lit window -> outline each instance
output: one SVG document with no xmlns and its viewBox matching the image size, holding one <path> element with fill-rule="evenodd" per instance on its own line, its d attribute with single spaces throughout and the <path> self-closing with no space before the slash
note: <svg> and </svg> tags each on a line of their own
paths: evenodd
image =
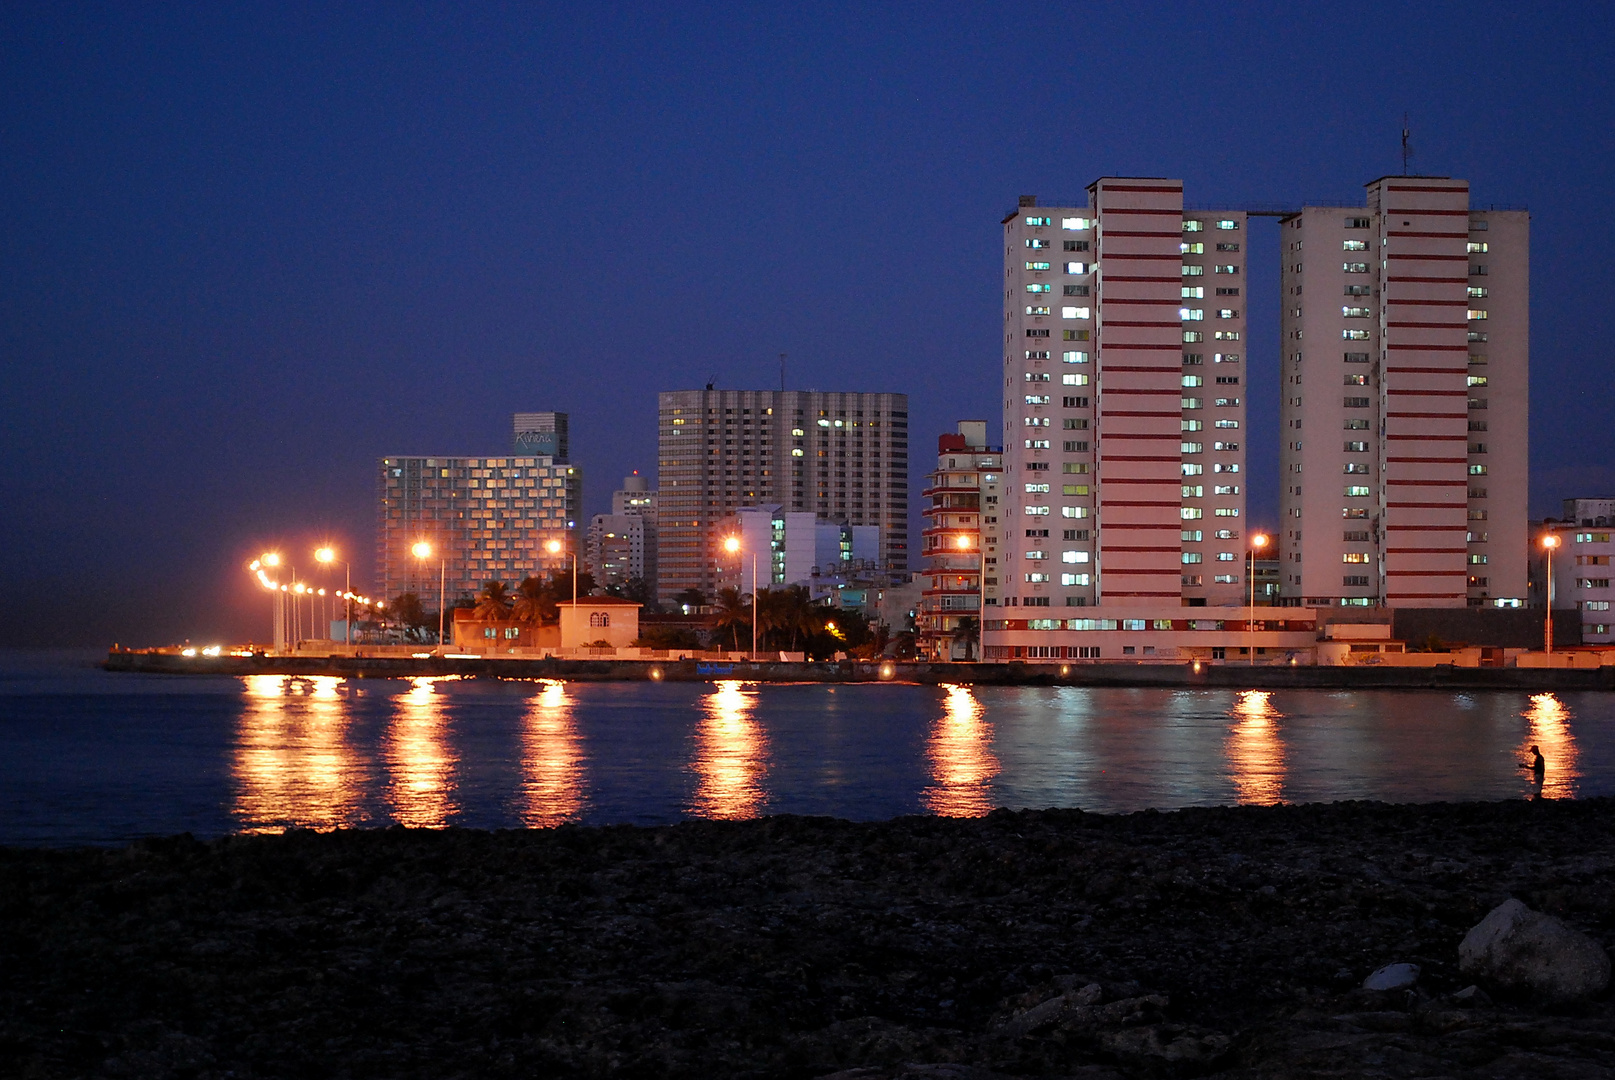
<svg viewBox="0 0 1615 1080">
<path fill-rule="evenodd" d="M 1213 495 L 1235 495 L 1239 493 L 1238 485 L 1221 485 L 1213 487 Z"/>
<path fill-rule="evenodd" d="M 1203 222 L 1196 220 L 1184 220 L 1182 224 L 1182 231 L 1187 232 L 1198 232 L 1203 231 Z"/>
<path fill-rule="evenodd" d="M 1239 421 L 1228 419 L 1219 419 L 1214 422 L 1214 427 L 1220 429 L 1236 429 L 1240 426 Z M 1227 444 L 1233 447 L 1237 449 L 1237 444 Z M 1219 448 L 1223 444 L 1218 444 Z"/>
<path fill-rule="evenodd" d="M 1088 319 L 1092 317 L 1091 308 L 1087 307 L 1062 307 L 1062 318 L 1069 319 Z"/>
<path fill-rule="evenodd" d="M 1467 382 L 1469 386 L 1488 386 L 1488 376 L 1467 376 Z"/>
<path fill-rule="evenodd" d="M 802 448 L 793 448 L 791 452 L 793 457 L 804 457 L 804 452 Z"/>
<path fill-rule="evenodd" d="M 1026 271 L 1047 271 L 1051 269 L 1051 264 L 1047 262 L 1028 261 L 1024 263 Z"/>
<path fill-rule="evenodd" d="M 1068 262 L 1064 264 L 1065 266 L 1065 273 L 1075 275 L 1081 275 L 1089 272 L 1089 268 L 1088 264 L 1081 262 Z"/>
<path fill-rule="evenodd" d="M 1186 343 L 1196 343 L 1204 340 L 1204 336 L 1203 332 L 1197 331 L 1183 331 L 1183 341 Z"/>
<path fill-rule="evenodd" d="M 1181 287 L 1181 298 L 1190 299 L 1203 299 L 1205 292 L 1203 285 L 1193 287 Z"/>
<path fill-rule="evenodd" d="M 1204 422 L 1196 419 L 1186 419 L 1180 421 L 1180 431 L 1190 432 L 1203 430 L 1204 426 Z"/>
<path fill-rule="evenodd" d="M 1180 519 L 1185 520 L 1193 520 L 1203 518 L 1203 509 L 1196 507 L 1182 507 L 1180 510 Z M 1221 509 L 1217 512 L 1221 515 Z"/>
<path fill-rule="evenodd" d="M 1049 247 L 1049 241 L 1034 238 L 1025 240 L 1025 247 L 1033 249 L 1041 249 Z"/>
<path fill-rule="evenodd" d="M 1362 307 L 1342 306 L 1342 312 L 1343 316 L 1349 318 L 1368 318 L 1372 317 L 1372 312 L 1370 308 Z"/>
<path fill-rule="evenodd" d="M 1467 288 L 1468 297 L 1474 299 L 1485 299 L 1488 295 L 1488 290 L 1484 287 L 1476 287 L 1472 286 Z"/>
<path fill-rule="evenodd" d="M 1025 395 L 1024 400 L 1027 405 L 1045 405 L 1051 403 L 1051 395 Z"/>
<path fill-rule="evenodd" d="M 1200 409 L 1203 404 L 1203 399 L 1198 397 L 1185 397 L 1180 399 L 1181 408 L 1187 410 Z"/>
<path fill-rule="evenodd" d="M 1091 220 L 1080 217 L 1069 217 L 1067 218 L 1062 218 L 1062 229 L 1069 231 L 1084 231 L 1091 227 Z"/>
<path fill-rule="evenodd" d="M 1221 274 L 1237 274 L 1239 269 L 1237 265 L 1231 264 L 1222 264 L 1214 266 L 1214 273 Z"/>
<path fill-rule="evenodd" d="M 1180 452 L 1186 454 L 1203 452 L 1203 443 L 1197 442 L 1180 442 Z"/>
<path fill-rule="evenodd" d="M 1203 557 L 1201 553 L 1197 552 L 1183 552 L 1181 555 L 1181 563 L 1185 565 L 1198 564 L 1203 561 Z"/>
<path fill-rule="evenodd" d="M 1026 285 L 1026 292 L 1036 294 L 1051 292 L 1052 286 L 1048 284 L 1034 284 Z"/>
<path fill-rule="evenodd" d="M 1488 311 L 1483 309 L 1468 309 L 1466 317 L 1470 320 L 1484 320 L 1488 318 Z"/>
<path fill-rule="evenodd" d="M 1342 555 L 1342 559 L 1343 563 L 1354 564 L 1366 564 L 1370 562 L 1370 557 L 1367 553 L 1355 552 L 1349 552 Z"/>
<path fill-rule="evenodd" d="M 1041 216 L 1029 216 L 1025 218 L 1025 225 L 1033 227 L 1042 227 L 1052 225 L 1052 218 Z"/>
<path fill-rule="evenodd" d="M 1050 579 L 1050 574 L 1039 572 L 1025 574 L 1025 581 L 1029 583 L 1047 583 Z"/>
<path fill-rule="evenodd" d="M 1050 381 L 1051 375 L 1045 372 L 1026 372 L 1023 379 L 1028 382 L 1045 382 Z"/>
<path fill-rule="evenodd" d="M 1232 552 L 1219 552 L 1217 555 L 1217 561 L 1229 562 L 1234 561 L 1237 557 L 1236 553 Z"/>
<path fill-rule="evenodd" d="M 1046 483 L 1028 483 L 1024 485 L 1026 493 L 1043 493 L 1045 494 L 1050 492 L 1050 484 Z"/>
<path fill-rule="evenodd" d="M 1343 264 L 1343 270 L 1347 273 L 1367 273 L 1369 269 L 1367 262 L 1348 262 Z"/>
<path fill-rule="evenodd" d="M 1023 509 L 1026 516 L 1047 516 L 1050 509 L 1046 506 L 1035 506 L 1027 505 Z"/>
<path fill-rule="evenodd" d="M 1025 440 L 1025 449 L 1049 449 L 1051 445 L 1050 440 L 1044 439 Z"/>
<path fill-rule="evenodd" d="M 1083 506 L 1062 506 L 1061 511 L 1062 516 L 1067 518 L 1082 519 L 1090 516 L 1090 508 Z"/>
<path fill-rule="evenodd" d="M 1354 386 L 1360 386 L 1367 385 L 1367 376 L 1363 374 L 1348 374 L 1343 377 L 1344 381 L 1343 385 Z"/>
<path fill-rule="evenodd" d="M 1204 319 L 1204 312 L 1202 309 L 1180 308 L 1179 313 L 1180 320 L 1189 321 L 1199 321 Z"/>
<path fill-rule="evenodd" d="M 1365 251 L 1369 248 L 1367 242 L 1360 240 L 1345 240 L 1343 243 L 1343 250 L 1350 251 Z"/>
<path fill-rule="evenodd" d="M 1024 557 L 1029 560 L 1037 561 L 1046 559 L 1046 553 L 1042 550 L 1030 550 L 1025 553 Z"/>
<path fill-rule="evenodd" d="M 1084 564 L 1090 562 L 1090 552 L 1081 550 L 1066 550 L 1062 552 L 1062 562 L 1069 564 Z"/>
<path fill-rule="evenodd" d="M 1239 463 L 1216 463 L 1213 468 L 1214 473 L 1238 473 L 1240 469 Z"/>
<path fill-rule="evenodd" d="M 1344 452 L 1367 452 L 1367 443 L 1362 441 L 1351 441 L 1343 443 Z"/>
<path fill-rule="evenodd" d="M 1215 398 L 1214 405 L 1218 407 L 1237 407 L 1240 403 L 1240 399 L 1236 397 L 1234 398 Z"/>
<path fill-rule="evenodd" d="M 1180 243 L 1180 254 L 1204 254 L 1204 243 L 1195 243 Z"/>
<path fill-rule="evenodd" d="M 1353 498 L 1362 497 L 1368 497 L 1370 494 L 1370 489 L 1366 486 L 1347 486 L 1344 490 L 1345 497 Z"/>
<path fill-rule="evenodd" d="M 1051 314 L 1052 308 L 1045 306 L 1027 306 L 1024 313 L 1029 316 L 1047 316 Z"/>
<path fill-rule="evenodd" d="M 1182 375 L 1181 385 L 1185 387 L 1198 387 L 1203 385 L 1203 377 L 1196 375 Z"/>
<path fill-rule="evenodd" d="M 1088 385 L 1090 380 L 1089 374 L 1084 373 L 1065 373 L 1062 377 L 1062 385 L 1079 386 Z"/>
<path fill-rule="evenodd" d="M 1237 220 L 1224 219 L 1216 222 L 1215 227 L 1219 230 L 1229 231 L 1230 230 L 1237 230 L 1239 227 Z"/>
<path fill-rule="evenodd" d="M 1238 317 L 1239 313 L 1237 309 L 1219 309 L 1217 315 L 1218 319 L 1230 319 Z"/>
<path fill-rule="evenodd" d="M 1061 576 L 1061 584 L 1067 586 L 1088 586 L 1091 582 L 1091 575 L 1085 574 L 1063 573 Z"/>
<path fill-rule="evenodd" d="M 1241 331 L 1219 330 L 1214 333 L 1214 339 L 1218 341 L 1236 341 L 1241 340 Z"/>
<path fill-rule="evenodd" d="M 1196 463 L 1183 463 L 1181 466 L 1181 475 L 1186 476 L 1201 475 L 1204 471 L 1204 466 Z"/>
<path fill-rule="evenodd" d="M 1231 507 L 1221 507 L 1214 510 L 1214 515 L 1218 517 L 1238 517 L 1240 513 L 1239 508 Z"/>
<path fill-rule="evenodd" d="M 1181 276 L 1203 276 L 1204 272 L 1204 267 L 1195 265 L 1183 265 L 1181 268 Z"/>
<path fill-rule="evenodd" d="M 1075 351 L 1065 351 L 1062 356 L 1063 362 L 1067 364 L 1084 364 L 1089 362 L 1089 354 L 1085 352 Z"/>
<path fill-rule="evenodd" d="M 1487 253 L 1489 249 L 1487 243 L 1483 242 L 1469 242 L 1466 246 L 1467 253 Z"/>
<path fill-rule="evenodd" d="M 1204 491 L 1203 486 L 1187 485 L 1181 486 L 1181 496 L 1184 498 L 1194 498 L 1203 497 Z"/>
<path fill-rule="evenodd" d="M 1488 469 L 1485 464 L 1474 464 L 1468 466 L 1468 473 L 1473 476 L 1482 475 L 1487 475 Z"/>
<path fill-rule="evenodd" d="M 1370 331 L 1365 329 L 1347 329 L 1342 331 L 1342 338 L 1345 340 L 1368 340 L 1370 337 Z"/>
</svg>

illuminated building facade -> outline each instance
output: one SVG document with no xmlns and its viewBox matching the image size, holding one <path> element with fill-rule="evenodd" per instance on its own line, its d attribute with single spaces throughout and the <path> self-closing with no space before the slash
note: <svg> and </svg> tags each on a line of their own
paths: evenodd
<svg viewBox="0 0 1615 1080">
<path fill-rule="evenodd" d="M 391 456 L 381 459 L 378 468 L 378 526 L 374 593 L 390 602 L 403 592 L 415 592 L 430 609 L 436 605 L 440 557 L 445 562 L 447 600 L 478 593 L 485 582 L 499 580 L 513 587 L 526 577 L 566 568 L 578 550 L 577 515 L 581 499 L 581 469 L 550 457 L 465 457 Z M 413 556 L 412 546 L 423 541 L 433 546 L 431 558 Z M 546 545 L 559 540 L 562 550 L 551 554 Z"/>
<path fill-rule="evenodd" d="M 1553 585 L 1552 608 L 1559 610 L 1578 610 L 1581 618 L 1581 643 L 1602 645 L 1615 644 L 1615 611 L 1611 611 L 1615 590 L 1612 586 L 1612 565 L 1615 561 L 1615 498 L 1583 498 L 1564 500 L 1563 520 L 1546 522 L 1533 539 L 1532 605 L 1541 608 L 1547 604 L 1546 591 L 1547 578 L 1543 564 L 1545 553 L 1553 559 Z M 1548 534 L 1557 538 L 1558 545 L 1546 553 L 1541 541 Z"/>
<path fill-rule="evenodd" d="M 1308 207 L 1282 220 L 1282 525 L 1279 536 L 1280 584 L 1285 604 L 1414 607 L 1519 606 L 1527 595 L 1529 214 L 1471 205 L 1467 182 L 1444 177 L 1390 176 L 1369 183 L 1364 207 Z"/>
<path fill-rule="evenodd" d="M 658 596 L 665 603 L 691 587 L 711 596 L 724 574 L 722 541 L 735 530 L 735 512 L 746 506 L 778 505 L 782 510 L 879 530 L 883 569 L 898 574 L 908 567 L 908 402 L 905 394 L 708 390 L 665 392 L 659 395 Z"/>
<path fill-rule="evenodd" d="M 979 629 L 983 611 L 995 611 L 999 606 L 998 520 L 1003 492 L 1003 448 L 988 445 L 986 421 L 960 421 L 956 433 L 939 436 L 937 467 L 929 476 L 923 496 L 928 499 L 922 543 L 923 587 L 916 623 L 922 656 L 942 661 L 979 659 Z M 962 618 L 977 619 L 977 635 L 959 633 Z"/>
</svg>

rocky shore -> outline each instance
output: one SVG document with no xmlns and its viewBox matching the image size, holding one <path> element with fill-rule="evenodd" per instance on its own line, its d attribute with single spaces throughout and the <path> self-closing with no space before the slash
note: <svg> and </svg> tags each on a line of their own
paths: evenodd
<svg viewBox="0 0 1615 1080">
<path fill-rule="evenodd" d="M 1510 897 L 1609 948 L 1615 941 L 1615 801 L 1399 806 L 1371 804 L 1192 810 L 1111 817 L 1072 811 L 997 812 L 981 820 L 914 818 L 867 824 L 803 818 L 502 833 L 386 831 L 147 841 L 119 850 L 0 850 L 0 1075 L 24 1077 L 690 1077 L 985 1078 L 995 1076 L 1142 1077 L 1607 1077 L 1615 1073 L 1615 1000 L 1608 989 L 1562 1001 L 1459 970 L 1459 942 Z"/>
</svg>

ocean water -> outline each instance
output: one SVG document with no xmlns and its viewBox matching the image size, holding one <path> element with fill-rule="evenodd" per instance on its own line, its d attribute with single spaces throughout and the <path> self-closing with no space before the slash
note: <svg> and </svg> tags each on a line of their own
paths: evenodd
<svg viewBox="0 0 1615 1080">
<path fill-rule="evenodd" d="M 1524 798 L 1537 794 L 1530 773 L 1518 767 L 1537 743 L 1549 761 L 1542 796 L 1561 799 L 1615 794 L 1615 694 L 1203 690 L 637 683 L 607 684 L 452 678 L 357 680 L 271 676 L 195 677 L 112 674 L 97 669 L 98 652 L 0 651 L 0 844 L 81 845 L 188 831 L 202 837 L 296 827 L 457 826 L 490 828 L 582 823 L 665 823 L 691 817 L 734 818 L 774 813 L 820 814 L 868 821 L 913 813 L 976 815 L 998 807 L 1077 807 L 1102 813 L 1199 805 L 1375 799 L 1400 802 Z"/>
</svg>

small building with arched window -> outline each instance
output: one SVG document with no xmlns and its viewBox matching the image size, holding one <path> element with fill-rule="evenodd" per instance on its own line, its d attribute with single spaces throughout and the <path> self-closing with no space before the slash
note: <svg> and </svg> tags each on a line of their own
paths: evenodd
<svg viewBox="0 0 1615 1080">
<path fill-rule="evenodd" d="M 639 603 L 610 596 L 588 596 L 575 601 L 563 601 L 557 605 L 560 612 L 560 645 L 563 650 L 583 647 L 603 642 L 613 648 L 626 648 L 639 637 Z"/>
</svg>

